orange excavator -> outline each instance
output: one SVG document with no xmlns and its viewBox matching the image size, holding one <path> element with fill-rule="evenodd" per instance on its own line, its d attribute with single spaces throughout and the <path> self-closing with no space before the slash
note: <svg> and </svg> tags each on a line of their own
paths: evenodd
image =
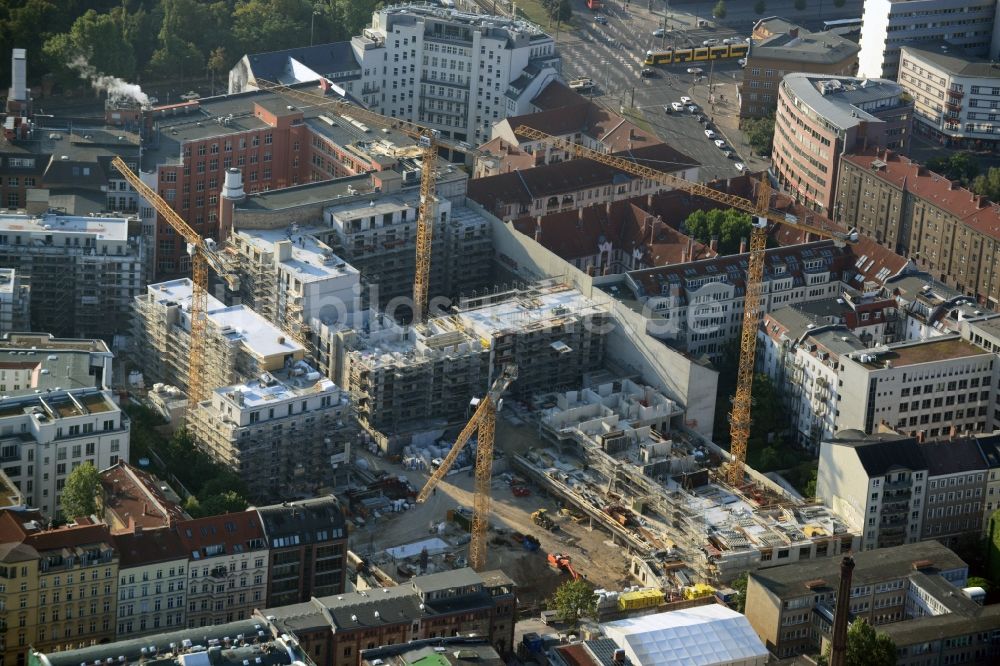
<svg viewBox="0 0 1000 666">
<path fill-rule="evenodd" d="M 574 580 L 580 580 L 580 575 L 572 566 L 570 557 L 559 553 L 548 553 L 548 561 L 549 565 L 559 570 L 563 570 L 570 574 Z"/>
</svg>

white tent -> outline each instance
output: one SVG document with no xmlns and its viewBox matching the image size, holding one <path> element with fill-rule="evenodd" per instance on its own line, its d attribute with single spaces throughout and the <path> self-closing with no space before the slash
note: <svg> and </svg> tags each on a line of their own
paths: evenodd
<svg viewBox="0 0 1000 666">
<path fill-rule="evenodd" d="M 745 616 L 722 605 L 713 604 L 688 609 L 631 618 L 603 624 L 605 634 L 625 650 L 626 654 L 635 666 L 764 666 L 768 659 L 768 651 L 754 631 Z"/>
</svg>

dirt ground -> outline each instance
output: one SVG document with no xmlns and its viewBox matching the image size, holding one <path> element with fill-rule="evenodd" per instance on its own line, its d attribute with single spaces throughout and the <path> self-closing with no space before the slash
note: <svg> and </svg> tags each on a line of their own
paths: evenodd
<svg viewBox="0 0 1000 666">
<path fill-rule="evenodd" d="M 590 530 L 587 522 L 575 523 L 570 517 L 558 515 L 559 506 L 536 486 L 528 485 L 533 494 L 527 497 L 515 497 L 506 483 L 499 478 L 500 472 L 495 472 L 489 541 L 488 567 L 501 569 L 518 584 L 521 606 L 533 606 L 548 598 L 559 584 L 569 579 L 569 575 L 550 568 L 547 562 L 547 553 L 557 552 L 570 556 L 574 569 L 597 588 L 618 589 L 627 584 L 627 559 L 622 548 L 611 544 L 609 535 L 597 529 Z M 431 525 L 445 520 L 447 511 L 461 506 L 472 509 L 473 501 L 473 476 L 463 471 L 445 478 L 427 502 L 408 511 L 387 515 L 351 534 L 351 549 L 378 560 L 378 553 L 388 547 L 406 544 L 429 538 Z M 540 444 L 533 427 L 513 425 L 501 417 L 497 422 L 497 446 L 506 453 L 520 452 Z M 498 545 L 492 541 L 497 534 L 496 529 L 535 535 L 541 542 L 540 550 L 532 553 L 511 545 Z M 391 474 L 406 476 L 417 490 L 424 485 L 428 477 L 425 472 L 407 470 L 364 452 L 372 469 L 383 469 Z M 532 523 L 530 513 L 544 507 L 561 528 L 558 532 L 549 532 Z M 457 555 L 467 557 L 468 547 L 464 545 L 455 549 Z M 449 540 L 459 533 L 450 529 L 444 539 Z"/>
</svg>

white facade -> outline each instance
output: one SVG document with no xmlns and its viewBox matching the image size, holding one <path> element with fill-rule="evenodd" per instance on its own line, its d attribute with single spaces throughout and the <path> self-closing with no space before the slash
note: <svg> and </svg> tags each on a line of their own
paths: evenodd
<svg viewBox="0 0 1000 666">
<path fill-rule="evenodd" d="M 54 390 L 45 394 L 14 397 L 2 401 L 0 413 L 0 448 L 5 473 L 18 485 L 28 505 L 39 508 L 45 515 L 54 516 L 59 512 L 59 496 L 69 474 L 82 463 L 91 462 L 99 471 L 128 459 L 130 422 L 113 400 L 112 392 L 97 388 L 68 391 Z"/>
<path fill-rule="evenodd" d="M 188 556 L 175 552 L 168 554 L 160 553 L 157 562 L 119 567 L 117 639 L 123 640 L 134 638 L 140 635 L 181 629 L 185 627 L 187 566 Z M 133 537 L 126 537 L 132 544 L 132 539 L 155 538 L 149 532 L 139 532 Z M 116 543 L 120 549 L 123 540 L 119 539 Z M 179 542 L 174 536 L 171 545 Z M 174 559 L 169 559 L 170 554 L 174 555 Z"/>
<path fill-rule="evenodd" d="M 959 433 L 992 431 L 995 420 L 993 406 L 998 366 L 994 355 L 956 336 L 944 336 L 922 342 L 897 344 L 853 353 L 841 358 L 840 385 L 851 389 L 841 393 L 839 429 L 855 429 L 872 434 L 883 423 L 896 430 L 933 439 Z"/>
<path fill-rule="evenodd" d="M 373 14 L 372 25 L 352 41 L 362 72 L 362 101 L 371 109 L 386 115 L 409 119 L 439 130 L 446 136 L 478 145 L 489 137 L 491 124 L 507 116 L 527 113 L 531 99 L 556 75 L 557 56 L 553 39 L 531 23 L 444 10 L 427 5 L 403 5 L 379 10 Z"/>
<path fill-rule="evenodd" d="M 900 49 L 903 44 L 925 41 L 943 40 L 964 48 L 972 54 L 984 56 L 990 54 L 996 6 L 995 0 L 983 0 L 970 5 L 962 0 L 867 0 L 864 4 L 863 24 L 860 44 L 858 76 L 870 78 L 896 78 L 900 60 Z"/>
</svg>

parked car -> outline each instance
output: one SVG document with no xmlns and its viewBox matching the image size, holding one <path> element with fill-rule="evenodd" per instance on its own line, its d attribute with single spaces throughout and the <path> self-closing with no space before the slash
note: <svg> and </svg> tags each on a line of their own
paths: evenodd
<svg viewBox="0 0 1000 666">
<path fill-rule="evenodd" d="M 714 139 L 714 144 L 720 149 L 724 149 L 726 148 L 726 144 L 724 140 L 720 139 L 716 139 L 715 141 Z"/>
<path fill-rule="evenodd" d="M 725 45 L 737 44 L 741 41 L 739 38 L 733 37 L 731 38 L 725 38 L 722 40 L 722 44 Z"/>
<path fill-rule="evenodd" d="M 664 37 L 665 35 L 665 31 L 663 28 L 659 28 L 655 30 L 654 30 L 652 34 L 653 37 Z"/>
<path fill-rule="evenodd" d="M 643 68 L 640 73 L 642 78 L 653 78 L 657 76 L 656 70 L 649 68 Z"/>
<path fill-rule="evenodd" d="M 733 154 L 734 153 L 730 150 L 727 149 L 722 151 L 723 156 L 727 158 L 732 158 Z"/>
<path fill-rule="evenodd" d="M 699 110 L 698 106 L 693 104 L 686 107 L 687 111 L 692 114 L 696 114 Z"/>
<path fill-rule="evenodd" d="M 741 67 L 745 67 L 747 63 L 747 59 L 745 58 L 740 58 L 738 61 L 738 65 Z"/>
<path fill-rule="evenodd" d="M 687 106 L 692 104 L 692 100 L 690 97 L 686 96 L 682 96 L 680 99 L 680 103 L 685 106 Z"/>
<path fill-rule="evenodd" d="M 707 47 L 710 46 L 714 46 L 719 44 L 719 40 L 717 39 L 711 38 L 713 39 L 708 39 L 704 40 L 702 44 Z"/>
<path fill-rule="evenodd" d="M 709 139 L 715 139 L 716 135 L 714 131 L 710 129 L 705 129 L 704 132 L 705 136 Z"/>
<path fill-rule="evenodd" d="M 745 165 L 741 162 L 737 162 L 734 166 L 736 170 L 740 173 L 744 173 L 747 169 Z"/>
<path fill-rule="evenodd" d="M 686 70 L 688 74 L 697 75 L 701 74 L 703 71 L 703 69 L 698 67 L 691 67 Z"/>
<path fill-rule="evenodd" d="M 679 102 L 675 102 L 670 105 L 670 107 L 673 111 L 680 112 L 684 110 L 684 105 Z"/>
<path fill-rule="evenodd" d="M 595 16 L 594 21 L 596 23 L 601 24 L 603 25 L 608 23 L 607 18 L 604 16 L 599 14 Z"/>
</svg>

